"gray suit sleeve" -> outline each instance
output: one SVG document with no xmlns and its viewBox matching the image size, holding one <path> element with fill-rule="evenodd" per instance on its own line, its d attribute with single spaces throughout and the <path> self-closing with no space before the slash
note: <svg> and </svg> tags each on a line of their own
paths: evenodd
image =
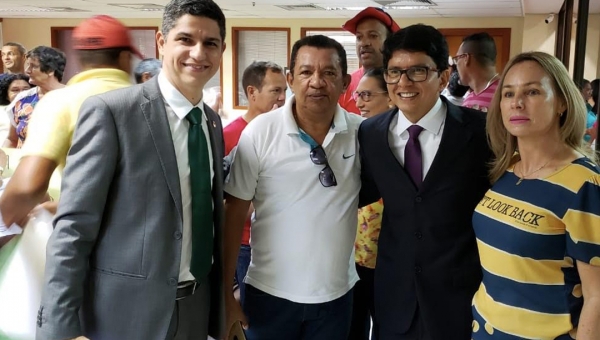
<svg viewBox="0 0 600 340">
<path fill-rule="evenodd" d="M 64 171 L 60 200 L 54 224 L 54 230 L 48 242 L 44 284 L 40 309 L 38 313 L 37 332 L 36 339 L 46 339 L 50 340 L 67 339 L 82 335 L 82 331 L 78 313 L 83 301 L 85 289 L 84 284 L 89 274 L 89 259 L 99 233 L 107 196 L 117 163 L 119 149 L 117 132 L 112 114 L 106 104 L 99 97 L 91 97 L 82 106 Z"/>
</svg>

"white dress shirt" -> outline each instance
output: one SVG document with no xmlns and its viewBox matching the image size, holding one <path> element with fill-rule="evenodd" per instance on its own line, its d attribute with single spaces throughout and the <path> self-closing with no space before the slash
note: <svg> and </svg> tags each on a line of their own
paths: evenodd
<svg viewBox="0 0 600 340">
<path fill-rule="evenodd" d="M 165 107 L 170 128 L 177 162 L 181 192 L 181 196 L 183 212 L 182 250 L 179 275 L 179 282 L 194 280 L 194 276 L 190 272 L 192 237 L 192 211 L 191 207 L 192 199 L 191 194 L 190 171 L 188 155 L 188 135 L 189 123 L 185 117 L 195 107 L 201 108 L 203 114 L 202 127 L 207 140 L 208 150 L 210 163 L 211 181 L 211 188 L 214 175 L 213 161 L 210 137 L 209 138 L 207 119 L 204 109 L 202 100 L 194 106 L 169 82 L 164 74 L 161 71 L 158 76 L 158 84 L 165 103 Z"/>
<path fill-rule="evenodd" d="M 422 126 L 423 130 L 419 135 L 418 139 L 421 147 L 422 157 L 423 180 L 424 181 L 439 148 L 445 123 L 447 112 L 447 106 L 438 98 L 437 102 L 428 113 L 419 120 L 416 125 Z M 389 127 L 388 136 L 389 145 L 395 156 L 402 166 L 404 166 L 404 156 L 405 148 L 409 139 L 408 129 L 412 124 L 404 115 L 400 110 L 392 120 Z"/>
</svg>

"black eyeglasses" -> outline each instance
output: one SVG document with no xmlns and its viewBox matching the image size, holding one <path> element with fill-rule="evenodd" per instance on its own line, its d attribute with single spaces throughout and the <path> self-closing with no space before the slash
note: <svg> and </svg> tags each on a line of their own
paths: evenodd
<svg viewBox="0 0 600 340">
<path fill-rule="evenodd" d="M 428 79 L 429 71 L 439 72 L 439 70 L 425 66 L 414 66 L 406 69 L 383 69 L 384 73 L 384 79 L 387 84 L 397 84 L 400 80 L 403 74 L 406 74 L 409 80 L 413 82 L 422 82 Z"/>
<path fill-rule="evenodd" d="M 325 187 L 337 186 L 337 182 L 333 171 L 328 163 L 327 156 L 323 148 L 319 144 L 319 146 L 313 148 L 310 152 L 310 158 L 312 162 L 316 165 L 325 165 L 325 167 L 320 171 L 319 176 L 320 183 Z"/>
</svg>

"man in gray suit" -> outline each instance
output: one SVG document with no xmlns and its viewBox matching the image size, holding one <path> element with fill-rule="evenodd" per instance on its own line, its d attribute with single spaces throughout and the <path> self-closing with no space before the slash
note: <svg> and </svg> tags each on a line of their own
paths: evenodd
<svg viewBox="0 0 600 340">
<path fill-rule="evenodd" d="M 62 193 L 55 222 L 55 229 L 48 243 L 45 284 L 38 319 L 37 339 L 67 339 L 82 336 L 93 339 L 207 339 L 207 334 L 219 338 L 223 330 L 223 287 L 221 277 L 221 228 L 223 217 L 223 145 L 222 128 L 219 117 L 202 102 L 202 88 L 218 69 L 225 46 L 225 17 L 217 4 L 210 0 L 171 0 L 165 8 L 161 32 L 157 33 L 157 44 L 163 57 L 163 68 L 159 75 L 146 83 L 92 97 L 83 103 L 64 172 Z"/>
</svg>

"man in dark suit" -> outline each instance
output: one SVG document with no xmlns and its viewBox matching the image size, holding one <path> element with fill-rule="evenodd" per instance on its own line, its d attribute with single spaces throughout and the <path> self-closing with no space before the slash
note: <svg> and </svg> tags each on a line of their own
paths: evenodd
<svg viewBox="0 0 600 340">
<path fill-rule="evenodd" d="M 221 269 L 221 242 L 223 214 L 223 167 L 224 147 L 220 119 L 202 100 L 202 88 L 219 68 L 225 46 L 225 17 L 217 4 L 210 0 L 171 0 L 165 7 L 162 30 L 157 34 L 157 44 L 163 57 L 163 67 L 158 76 L 143 84 L 94 96 L 83 103 L 66 164 L 54 232 L 48 242 L 45 281 L 41 306 L 39 310 L 37 339 L 67 339 L 82 336 L 93 339 L 207 339 L 207 332 L 219 339 L 222 333 L 224 300 Z"/>
<path fill-rule="evenodd" d="M 491 156 L 485 133 L 485 116 L 480 112 L 455 106 L 439 95 L 449 79 L 447 43 L 439 31 L 430 26 L 420 24 L 404 28 L 385 41 L 383 50 L 385 70 L 384 74 L 390 96 L 397 108 L 367 120 L 360 126 L 359 137 L 362 165 L 362 180 L 361 205 L 373 202 L 381 197 L 385 203 L 375 276 L 375 314 L 380 327 L 379 340 L 469 340 L 471 332 L 471 300 L 481 280 L 481 270 L 471 220 L 473 210 L 489 187 L 487 176 L 487 164 Z"/>
</svg>

